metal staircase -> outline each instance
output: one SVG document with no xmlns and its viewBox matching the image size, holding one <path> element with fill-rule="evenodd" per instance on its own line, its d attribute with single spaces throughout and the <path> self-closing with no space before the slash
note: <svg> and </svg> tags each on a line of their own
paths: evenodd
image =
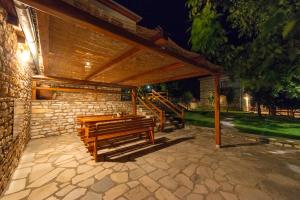
<svg viewBox="0 0 300 200">
<path fill-rule="evenodd" d="M 168 98 L 168 97 L 163 96 L 163 94 L 152 90 L 152 92 L 144 96 L 140 95 L 138 98 L 138 114 L 153 117 L 155 117 L 157 122 L 157 126 L 159 131 L 169 132 L 184 127 L 184 108 L 181 107 L 171 102 Z"/>
</svg>

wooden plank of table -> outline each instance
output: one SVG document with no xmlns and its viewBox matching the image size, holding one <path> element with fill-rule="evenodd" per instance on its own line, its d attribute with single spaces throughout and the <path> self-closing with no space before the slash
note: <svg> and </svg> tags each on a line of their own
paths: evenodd
<svg viewBox="0 0 300 200">
<path fill-rule="evenodd" d="M 130 119 L 144 118 L 144 116 L 128 116 L 124 117 L 114 117 L 116 118 L 108 117 L 93 117 L 81 118 L 80 121 L 84 123 L 99 122 L 103 122 L 116 121 Z"/>
</svg>

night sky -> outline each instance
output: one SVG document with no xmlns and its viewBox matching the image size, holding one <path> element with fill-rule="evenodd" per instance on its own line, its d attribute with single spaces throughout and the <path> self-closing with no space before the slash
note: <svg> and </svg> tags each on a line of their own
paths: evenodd
<svg viewBox="0 0 300 200">
<path fill-rule="evenodd" d="M 188 18 L 188 10 L 185 5 L 186 0 L 159 0 L 161 1 L 155 0 L 114 0 L 144 18 L 139 24 L 146 27 L 150 28 L 154 28 L 158 26 L 161 26 L 167 35 L 171 38 L 178 44 L 183 47 L 189 49 L 188 41 L 189 35 L 188 30 L 190 26 L 190 22 Z"/>
</svg>

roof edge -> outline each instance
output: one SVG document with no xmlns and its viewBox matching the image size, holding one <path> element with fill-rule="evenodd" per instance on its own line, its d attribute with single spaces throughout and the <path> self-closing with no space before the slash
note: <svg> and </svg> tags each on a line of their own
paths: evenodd
<svg viewBox="0 0 300 200">
<path fill-rule="evenodd" d="M 114 10 L 135 21 L 137 23 L 142 20 L 142 17 L 130 10 L 118 3 L 112 0 L 97 0 L 97 1 Z"/>
</svg>

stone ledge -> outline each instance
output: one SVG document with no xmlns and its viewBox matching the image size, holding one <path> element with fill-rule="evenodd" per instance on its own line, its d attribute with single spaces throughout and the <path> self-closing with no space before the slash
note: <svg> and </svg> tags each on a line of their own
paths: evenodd
<svg viewBox="0 0 300 200">
<path fill-rule="evenodd" d="M 300 149 L 300 142 L 294 140 L 288 139 L 278 138 L 263 136 L 246 136 L 246 140 L 253 141 L 261 142 L 264 143 L 273 144 L 278 146 L 287 147 L 293 148 Z"/>
<path fill-rule="evenodd" d="M 244 138 L 246 140 L 250 141 L 257 142 L 279 146 L 285 147 L 292 148 L 300 149 L 300 140 L 287 139 L 283 138 L 279 138 L 268 136 L 255 135 L 250 133 L 241 132 L 236 129 L 237 128 L 231 127 L 225 127 L 227 128 L 222 127 L 222 132 L 226 134 L 234 136 L 235 135 L 237 135 Z M 214 128 L 204 127 L 197 126 L 193 125 L 189 125 L 185 127 L 196 127 L 209 130 L 214 134 L 213 132 Z M 228 133 L 232 131 L 236 132 L 234 133 Z"/>
</svg>

